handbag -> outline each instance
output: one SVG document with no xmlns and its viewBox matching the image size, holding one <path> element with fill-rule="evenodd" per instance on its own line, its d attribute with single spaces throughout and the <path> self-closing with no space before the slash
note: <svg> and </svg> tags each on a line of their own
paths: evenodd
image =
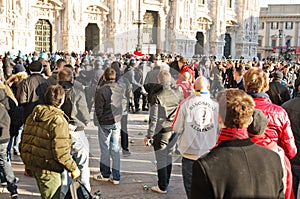
<svg viewBox="0 0 300 199">
<path fill-rule="evenodd" d="M 94 199 L 93 198 L 91 194 L 87 189 L 79 180 L 75 179 L 73 179 L 71 183 L 68 191 L 64 199 Z M 83 190 L 85 190 L 88 195 L 88 198 L 84 194 Z"/>
</svg>

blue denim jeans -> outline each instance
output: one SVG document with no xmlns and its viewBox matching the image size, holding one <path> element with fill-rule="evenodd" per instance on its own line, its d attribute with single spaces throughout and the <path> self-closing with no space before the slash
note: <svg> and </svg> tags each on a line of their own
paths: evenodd
<svg viewBox="0 0 300 199">
<path fill-rule="evenodd" d="M 189 199 L 191 198 L 191 191 L 192 175 L 193 165 L 195 161 L 193 160 L 182 157 L 182 171 L 183 181 L 187 197 Z"/>
<path fill-rule="evenodd" d="M 293 182 L 293 189 L 295 198 L 297 198 L 298 190 L 298 188 L 300 180 L 300 165 L 297 165 L 293 164 L 290 166 L 292 166 Z"/>
<path fill-rule="evenodd" d="M 80 177 L 79 178 L 82 183 L 89 191 L 91 190 L 90 181 L 89 159 L 89 143 L 84 131 L 74 131 L 76 132 L 71 132 L 72 138 L 72 144 L 71 153 L 73 158 L 77 164 L 78 167 L 81 173 Z M 66 170 L 62 174 L 62 187 L 61 191 L 65 196 L 67 192 L 68 190 L 70 182 L 71 184 L 71 179 Z"/>
<path fill-rule="evenodd" d="M 172 132 L 165 132 L 161 133 L 162 132 L 155 134 L 153 137 L 153 146 L 155 151 L 155 155 L 157 163 L 158 181 L 158 185 L 160 189 L 164 191 L 167 190 L 167 186 L 168 187 L 172 169 L 172 154 L 174 150 L 177 139 L 177 134 Z"/>
<path fill-rule="evenodd" d="M 13 146 L 13 151 L 15 152 L 19 152 L 19 145 L 21 141 L 21 136 L 23 129 L 24 125 L 22 125 L 18 130 L 18 134 L 15 136 L 11 136 L 9 141 L 7 150 L 9 159 L 11 159 L 11 149 Z"/>
<path fill-rule="evenodd" d="M 7 156 L 7 147 L 8 143 L 1 143 L 0 146 L 0 172 L 3 173 L 3 174 L 6 179 L 7 183 L 7 187 L 8 191 L 12 194 L 17 194 L 17 187 L 15 181 L 15 177 L 12 169 L 11 164 Z"/>
<path fill-rule="evenodd" d="M 119 181 L 120 179 L 120 143 L 119 145 L 120 131 L 121 127 L 120 122 L 110 125 L 99 125 L 98 128 L 98 133 L 99 145 L 101 150 L 100 163 L 100 171 L 103 177 L 107 178 L 111 177 L 110 176 L 112 172 L 112 175 L 113 179 Z M 110 164 L 110 156 L 112 159 L 112 169 L 111 171 Z"/>
</svg>

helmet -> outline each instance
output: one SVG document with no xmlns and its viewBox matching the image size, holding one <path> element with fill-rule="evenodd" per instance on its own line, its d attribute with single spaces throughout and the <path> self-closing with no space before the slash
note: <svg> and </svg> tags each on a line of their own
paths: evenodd
<svg viewBox="0 0 300 199">
<path fill-rule="evenodd" d="M 136 59 L 130 59 L 129 64 L 129 66 L 135 66 L 137 62 Z"/>
<path fill-rule="evenodd" d="M 43 60 L 48 60 L 48 57 L 47 53 L 43 52 L 41 53 L 40 54 L 40 58 L 45 59 Z"/>
<path fill-rule="evenodd" d="M 104 63 L 104 64 L 106 67 L 110 66 L 112 62 L 111 61 L 110 59 L 106 59 Z"/>
<path fill-rule="evenodd" d="M 53 57 L 53 60 L 56 64 L 57 60 L 61 59 L 61 57 L 57 54 L 56 53 Z"/>
<path fill-rule="evenodd" d="M 126 58 L 124 59 L 124 63 L 126 66 L 130 64 L 129 63 L 130 59 Z"/>
</svg>

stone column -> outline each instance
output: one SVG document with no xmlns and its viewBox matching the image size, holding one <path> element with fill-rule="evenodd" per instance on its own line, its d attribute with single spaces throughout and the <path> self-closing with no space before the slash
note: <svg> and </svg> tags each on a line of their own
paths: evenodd
<svg viewBox="0 0 300 199">
<path fill-rule="evenodd" d="M 295 42 L 294 40 L 294 46 L 300 46 L 299 40 L 300 34 L 299 35 L 300 22 L 295 22 L 297 21 L 294 22 L 295 26 L 294 24 L 295 28 L 294 26 L 295 32 L 295 40 L 294 38 Z"/>
<path fill-rule="evenodd" d="M 219 24 L 219 20 L 216 14 L 217 13 L 218 13 L 217 7 L 218 9 L 218 1 L 216 0 L 211 0 L 210 7 L 210 16 L 212 19 L 213 23 L 209 32 L 210 38 L 210 54 L 215 55 L 217 54 L 217 45 L 219 30 L 218 28 Z"/>
<path fill-rule="evenodd" d="M 63 25 L 62 42 L 63 50 L 69 50 L 69 39 L 70 39 L 69 35 L 71 19 L 69 20 L 63 20 Z M 69 5 L 73 2 L 69 1 L 65 1 L 64 4 L 65 10 L 64 8 L 63 15 L 64 19 L 69 19 L 71 17 L 70 8 L 71 6 Z"/>
<path fill-rule="evenodd" d="M 169 23 L 168 24 L 169 29 L 167 30 L 169 31 L 168 38 L 167 38 L 169 42 L 169 49 L 170 53 L 174 53 L 176 50 L 176 35 L 175 33 L 177 21 L 176 18 L 177 3 L 179 3 L 176 1 L 169 1 L 170 6 L 170 10 L 168 16 Z"/>
<path fill-rule="evenodd" d="M 165 39 L 166 23 L 167 17 L 163 11 L 161 9 L 158 14 L 159 24 L 158 22 L 157 33 L 158 36 L 157 41 L 157 53 L 161 53 L 161 52 L 165 51 L 165 47 L 164 43 Z"/>
</svg>

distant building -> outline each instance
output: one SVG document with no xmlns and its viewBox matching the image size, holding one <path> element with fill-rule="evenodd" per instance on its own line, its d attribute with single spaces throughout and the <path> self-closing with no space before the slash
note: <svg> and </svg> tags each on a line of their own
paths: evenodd
<svg viewBox="0 0 300 199">
<path fill-rule="evenodd" d="M 277 58 L 280 56 L 291 56 L 291 58 L 295 57 L 300 55 L 300 4 L 275 4 L 273 5 L 268 5 L 268 7 L 260 9 L 259 25 L 258 42 L 258 57 L 265 58 L 274 56 L 273 57 Z"/>
<path fill-rule="evenodd" d="M 106 51 L 116 53 L 123 53 L 129 51 L 134 51 L 139 43 L 144 53 L 152 53 L 163 52 L 183 54 L 188 57 L 197 54 L 215 55 L 219 58 L 230 55 L 234 58 L 238 58 L 242 55 L 248 59 L 257 55 L 259 5 L 258 0 L 155 0 L 0 0 L 0 38 L 1 54 L 8 50 L 21 51 L 25 53 L 36 51 L 54 51 L 58 50 L 77 51 L 91 50 L 96 51 Z"/>
</svg>

